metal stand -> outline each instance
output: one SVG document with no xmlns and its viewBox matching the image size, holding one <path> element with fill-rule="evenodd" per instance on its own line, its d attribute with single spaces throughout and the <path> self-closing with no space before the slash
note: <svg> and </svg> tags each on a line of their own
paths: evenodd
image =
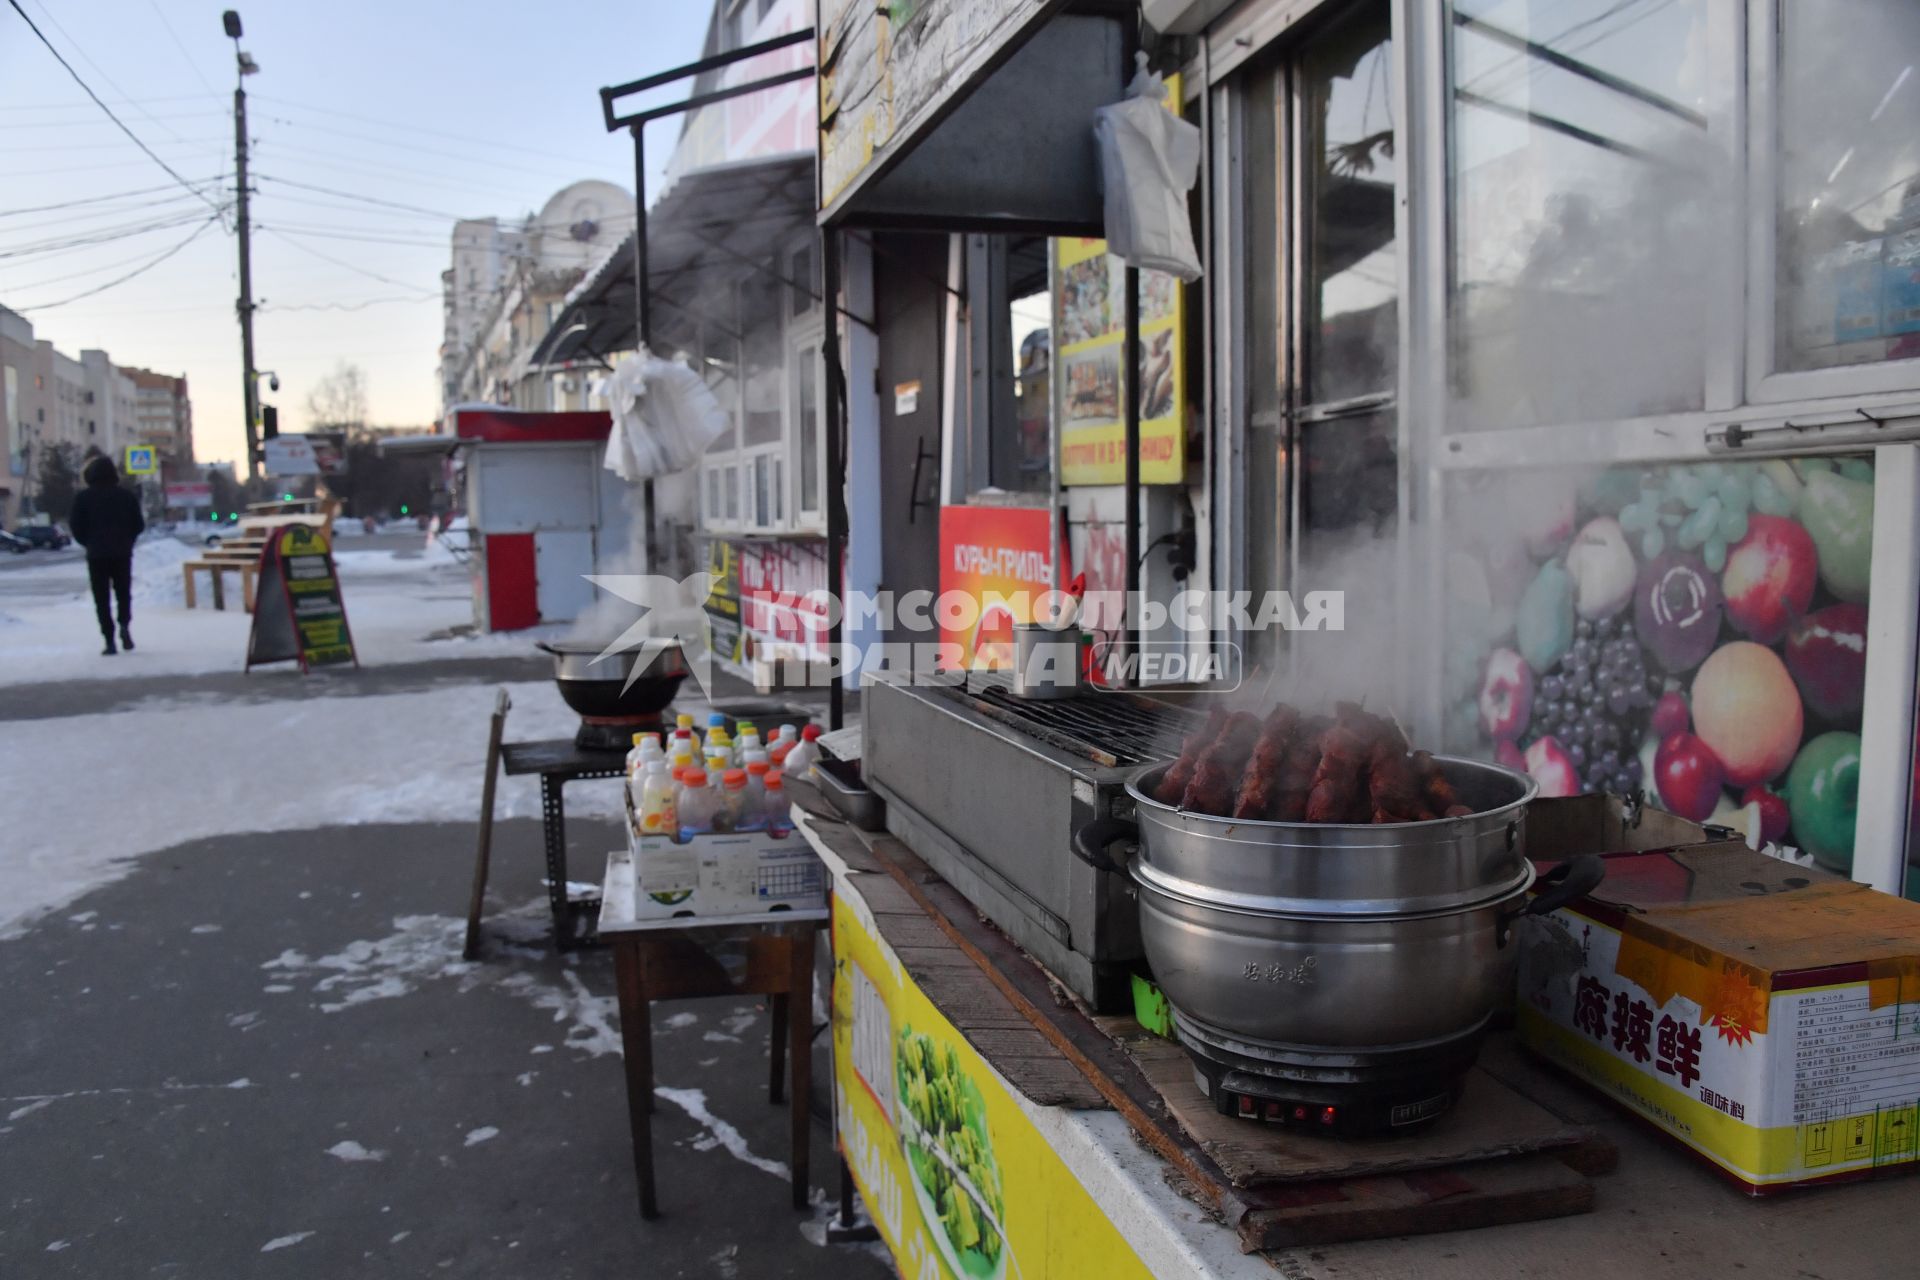
<svg viewBox="0 0 1920 1280">
<path fill-rule="evenodd" d="M 540 775 L 545 859 L 556 949 L 563 952 L 595 943 L 598 901 L 574 903 L 569 901 L 563 787 L 569 781 L 620 778 L 625 774 L 625 753 L 587 750 L 577 747 L 570 738 L 504 744 L 500 750 L 506 776 L 536 774 Z"/>
</svg>

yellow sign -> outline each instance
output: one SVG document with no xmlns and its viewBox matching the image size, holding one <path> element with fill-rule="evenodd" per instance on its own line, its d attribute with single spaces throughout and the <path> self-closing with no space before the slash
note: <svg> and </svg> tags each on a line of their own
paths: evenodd
<svg viewBox="0 0 1920 1280">
<path fill-rule="evenodd" d="M 1123 484 L 1126 392 L 1124 377 L 1124 262 L 1107 254 L 1104 239 L 1066 238 L 1053 240 L 1054 377 L 1059 388 L 1060 483 L 1067 485 Z M 1178 484 L 1184 480 L 1186 380 L 1184 290 L 1177 277 L 1144 270 L 1139 276 L 1140 348 L 1140 481 L 1147 484 Z M 1167 77 L 1169 110 L 1178 111 L 1180 76 Z"/>
<path fill-rule="evenodd" d="M 147 445 L 129 445 L 125 452 L 125 464 L 122 469 L 127 475 L 148 475 L 156 473 L 159 468 L 155 447 Z"/>
<path fill-rule="evenodd" d="M 844 894 L 833 901 L 834 990 L 833 1026 L 839 1142 L 863 1197 L 902 1274 L 915 1280 L 1041 1280 L 1049 1276 L 1097 1277 L 1101 1280 L 1145 1280 L 1151 1273 L 1030 1120 L 1009 1086 L 916 987 L 897 956 Z"/>
</svg>

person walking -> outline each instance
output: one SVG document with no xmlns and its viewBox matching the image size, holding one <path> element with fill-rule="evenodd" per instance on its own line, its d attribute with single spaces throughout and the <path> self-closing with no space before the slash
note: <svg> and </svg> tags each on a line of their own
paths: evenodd
<svg viewBox="0 0 1920 1280">
<path fill-rule="evenodd" d="M 97 617 L 104 640 L 103 657 L 117 653 L 109 591 L 117 599 L 120 643 L 130 652 L 136 647 L 130 632 L 131 612 L 130 594 L 132 557 L 136 540 L 146 527 L 136 494 L 120 487 L 118 470 L 109 458 L 97 455 L 83 469 L 84 488 L 74 499 L 68 521 L 71 534 L 86 550 L 89 576 Z"/>
</svg>

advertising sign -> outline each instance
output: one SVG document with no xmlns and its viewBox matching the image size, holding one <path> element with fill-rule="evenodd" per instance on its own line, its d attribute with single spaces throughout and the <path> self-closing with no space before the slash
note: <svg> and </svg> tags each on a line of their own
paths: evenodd
<svg viewBox="0 0 1920 1280">
<path fill-rule="evenodd" d="M 199 481 L 195 482 L 173 482 L 165 485 L 165 503 L 168 508 L 203 508 L 212 506 L 212 487 L 209 482 Z"/>
<path fill-rule="evenodd" d="M 736 664 L 744 662 L 744 644 L 741 615 L 739 556 L 735 546 L 723 540 L 715 540 L 710 544 L 708 570 L 712 577 L 710 592 L 704 604 L 710 626 L 710 642 L 714 656 L 721 661 Z"/>
<path fill-rule="evenodd" d="M 337 575 L 326 534 L 301 523 L 279 530 L 262 550 L 246 666 L 297 659 L 304 674 L 314 666 L 357 662 Z"/>
<path fill-rule="evenodd" d="M 320 473 L 313 446 L 305 436 L 283 434 L 264 441 L 262 447 L 262 458 L 265 471 L 272 476 L 314 476 Z"/>
<path fill-rule="evenodd" d="M 125 452 L 125 464 L 122 469 L 127 475 L 151 475 L 158 471 L 157 451 L 151 445 L 129 445 Z"/>
<path fill-rule="evenodd" d="M 834 991 L 832 1020 L 839 1143 L 860 1191 L 902 1275 L 922 1280 L 999 1280 L 1003 1277 L 1086 1276 L 1125 1280 L 1152 1274 L 1033 1123 L 1010 1087 L 915 985 L 894 951 L 847 895 L 833 896 Z"/>
<path fill-rule="evenodd" d="M 959 647 L 966 669 L 1002 669 L 1012 665 L 1013 624 L 1031 621 L 1031 605 L 1052 588 L 1048 512 L 1044 507 L 946 506 L 940 511 L 940 592 L 964 592 L 976 601 L 975 618 L 966 626 L 949 626 L 952 617 L 940 616 L 940 642 Z"/>
<path fill-rule="evenodd" d="M 1107 254 L 1105 240 L 1085 238 L 1053 239 L 1052 305 L 1062 485 L 1123 484 L 1126 392 L 1124 377 L 1124 261 Z M 1143 270 L 1139 279 L 1140 349 L 1140 482 L 1147 484 L 1179 484 L 1184 478 L 1186 380 L 1184 291 L 1177 277 Z M 1169 110 L 1177 109 L 1180 91 L 1178 75 L 1167 79 Z"/>
</svg>

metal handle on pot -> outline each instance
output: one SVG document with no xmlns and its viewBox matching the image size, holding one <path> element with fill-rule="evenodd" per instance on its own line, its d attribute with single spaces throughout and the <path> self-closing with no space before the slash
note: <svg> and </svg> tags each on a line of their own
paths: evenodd
<svg viewBox="0 0 1920 1280">
<path fill-rule="evenodd" d="M 1138 824 L 1134 819 L 1109 816 L 1095 819 L 1073 832 L 1071 847 L 1075 856 L 1097 870 L 1125 876 L 1125 868 L 1113 862 L 1106 852 L 1107 846 L 1120 839 L 1129 839 L 1138 842 L 1140 832 Z"/>
<path fill-rule="evenodd" d="M 1501 946 L 1506 945 L 1511 925 L 1524 915 L 1545 915 L 1569 905 L 1588 895 L 1601 884 L 1606 874 L 1605 862 L 1598 856 L 1593 854 L 1581 854 L 1559 864 L 1537 880 L 1536 887 L 1540 890 L 1527 905 L 1500 916 L 1496 943 Z"/>
</svg>

